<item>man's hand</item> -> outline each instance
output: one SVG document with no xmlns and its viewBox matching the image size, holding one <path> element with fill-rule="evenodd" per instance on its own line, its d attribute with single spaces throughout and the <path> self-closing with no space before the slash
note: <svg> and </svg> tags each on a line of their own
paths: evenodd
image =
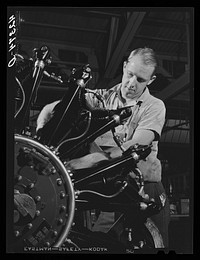
<svg viewBox="0 0 200 260">
<path fill-rule="evenodd" d="M 52 116 L 52 112 L 54 108 L 60 101 L 61 100 L 55 101 L 52 103 L 48 104 L 45 106 L 44 106 L 39 115 L 37 119 L 37 126 L 36 131 L 37 133 L 40 128 L 41 128 L 49 121 Z"/>
<path fill-rule="evenodd" d="M 108 161 L 108 159 L 106 155 L 102 152 L 94 152 L 96 153 L 92 153 L 79 158 L 76 158 L 69 161 L 65 164 L 65 167 L 68 168 L 76 170 L 77 169 L 91 168 L 96 166 L 100 163 L 104 161 Z"/>
<path fill-rule="evenodd" d="M 105 152 L 109 154 L 110 158 L 113 158 L 111 159 L 116 158 L 122 156 L 122 150 L 118 147 L 112 147 L 105 150 Z"/>
</svg>

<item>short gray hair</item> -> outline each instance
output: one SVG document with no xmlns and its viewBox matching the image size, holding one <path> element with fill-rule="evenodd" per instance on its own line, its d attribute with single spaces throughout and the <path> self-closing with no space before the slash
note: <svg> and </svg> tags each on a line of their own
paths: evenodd
<svg viewBox="0 0 200 260">
<path fill-rule="evenodd" d="M 143 59 L 143 61 L 145 65 L 149 65 L 155 67 L 154 72 L 155 74 L 155 71 L 158 65 L 158 61 L 155 53 L 153 49 L 146 47 L 142 48 L 138 48 L 132 51 L 128 57 L 127 61 L 129 62 L 132 57 L 136 55 L 140 55 Z"/>
</svg>

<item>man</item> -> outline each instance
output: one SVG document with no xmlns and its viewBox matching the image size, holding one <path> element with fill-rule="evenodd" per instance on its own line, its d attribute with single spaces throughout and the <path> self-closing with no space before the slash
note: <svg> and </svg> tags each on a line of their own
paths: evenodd
<svg viewBox="0 0 200 260">
<path fill-rule="evenodd" d="M 157 157 L 158 151 L 158 143 L 165 120 L 165 115 L 166 111 L 164 103 L 150 94 L 149 91 L 148 86 L 156 79 L 155 72 L 157 64 L 155 55 L 153 50 L 145 47 L 137 49 L 131 52 L 127 60 L 123 65 L 123 74 L 121 83 L 108 90 L 104 89 L 99 89 L 91 91 L 102 95 L 106 109 L 115 109 L 128 106 L 131 106 L 132 114 L 123 125 L 117 126 L 115 129 L 116 134 L 123 148 L 126 150 L 134 144 L 147 145 L 152 143 L 152 150 L 148 157 L 144 160 L 141 160 L 137 165 L 144 177 L 145 182 L 144 191 L 149 197 L 160 201 L 164 207 L 159 213 L 151 217 L 154 222 L 160 231 L 164 242 L 164 246 L 168 248 L 168 234 L 169 212 L 169 206 L 163 186 L 161 182 L 161 163 Z M 111 147 L 106 150 L 112 159 L 122 155 L 122 150 L 118 147 L 113 139 L 111 131 L 110 131 L 95 140 L 96 143 L 101 146 L 108 146 Z M 38 119 L 38 123 L 37 130 L 44 125 L 45 121 L 48 117 L 56 103 L 55 101 L 52 105 L 48 105 L 47 109 L 42 111 Z M 90 105 L 94 107 L 98 107 L 102 105 L 93 93 L 87 93 L 87 100 Z M 74 167 L 77 168 L 76 161 L 74 161 Z"/>
</svg>

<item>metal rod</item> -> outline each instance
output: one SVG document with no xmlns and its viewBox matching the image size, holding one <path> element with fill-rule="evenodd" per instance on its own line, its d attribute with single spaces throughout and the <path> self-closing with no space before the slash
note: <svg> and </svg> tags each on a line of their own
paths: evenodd
<svg viewBox="0 0 200 260">
<path fill-rule="evenodd" d="M 157 26 L 161 25 L 159 26 L 163 26 L 163 24 L 170 26 L 170 27 L 173 26 L 177 27 L 178 26 L 183 26 L 184 28 L 185 24 L 185 23 L 175 20 L 171 21 L 173 20 L 162 19 L 164 20 L 159 19 L 147 18 L 144 20 L 145 24 L 150 24 L 151 22 L 151 26 L 153 25 Z"/>
<path fill-rule="evenodd" d="M 108 44 L 107 50 L 106 63 L 105 65 L 107 66 L 107 64 L 111 55 L 115 41 L 117 36 L 118 26 L 118 22 L 119 22 L 118 18 L 113 17 L 111 18 L 110 27 L 110 32 Z"/>
<path fill-rule="evenodd" d="M 29 115 L 28 115 L 32 102 L 35 103 L 35 102 L 37 95 L 38 88 L 41 81 L 41 79 L 43 71 L 44 68 L 38 67 L 36 67 L 34 71 L 34 74 L 33 81 L 34 79 L 33 86 L 30 97 L 28 101 L 27 106 L 25 111 L 24 116 L 22 123 L 22 130 L 23 132 L 26 122 L 28 116 L 29 118 Z"/>
<path fill-rule="evenodd" d="M 108 16 L 117 17 L 121 17 L 121 14 L 107 12 L 95 11 L 88 11 L 88 13 L 92 13 L 97 14 Z"/>
<path fill-rule="evenodd" d="M 100 33 L 105 34 L 108 32 L 105 30 L 93 29 L 89 28 L 85 28 L 70 26 L 64 26 L 52 24 L 38 23 L 34 22 L 30 22 L 24 21 L 25 22 L 21 23 L 23 25 L 27 25 L 43 27 L 48 27 L 56 29 L 61 29 L 68 30 L 81 31 L 95 33 Z"/>
<path fill-rule="evenodd" d="M 134 160 L 132 156 L 133 155 L 129 155 L 127 156 L 121 157 L 116 161 L 115 159 L 115 161 L 110 163 L 109 165 L 98 170 L 88 176 L 86 176 L 81 179 L 75 181 L 74 184 L 80 183 L 91 178 L 101 174 L 104 173 L 105 175 L 105 172 L 114 168 L 120 166 L 124 163 L 129 162 L 131 160 L 135 161 Z"/>
<path fill-rule="evenodd" d="M 101 135 L 112 128 L 112 127 L 116 126 L 116 121 L 117 120 L 113 119 L 111 121 L 87 137 L 83 140 L 79 142 L 79 143 L 75 145 L 65 153 L 64 152 L 64 156 L 65 154 L 69 154 L 73 153 L 76 149 L 81 147 L 81 145 L 86 144 L 84 143 L 90 142 L 94 140 L 100 135 Z"/>
<path fill-rule="evenodd" d="M 143 35 L 135 35 L 135 38 L 138 38 L 150 40 L 161 41 L 172 42 L 182 44 L 187 44 L 187 41 L 178 40 L 174 39 L 160 38 L 151 36 Z"/>
<path fill-rule="evenodd" d="M 190 37 L 189 22 L 189 16 L 187 11 L 185 15 L 186 21 L 186 30 L 187 44 L 187 62 L 188 68 L 187 68 L 189 71 L 190 67 Z"/>
<path fill-rule="evenodd" d="M 52 140 L 56 132 L 64 118 L 66 113 L 69 111 L 69 108 L 72 103 L 74 100 L 76 96 L 79 91 L 80 87 L 81 86 L 77 85 L 77 88 L 74 93 L 70 101 L 65 109 L 65 110 L 62 116 L 56 126 L 52 134 L 51 135 L 50 139 L 49 139 L 48 143 L 50 146 L 50 143 Z"/>
</svg>

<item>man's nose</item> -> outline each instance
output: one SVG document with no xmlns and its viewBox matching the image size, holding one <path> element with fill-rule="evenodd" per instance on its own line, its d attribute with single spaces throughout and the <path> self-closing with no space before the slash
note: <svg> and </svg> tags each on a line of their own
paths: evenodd
<svg viewBox="0 0 200 260">
<path fill-rule="evenodd" d="M 133 76 L 129 79 L 128 86 L 129 88 L 130 86 L 130 88 L 135 86 L 135 84 L 137 81 L 137 77 L 135 75 Z"/>
</svg>

